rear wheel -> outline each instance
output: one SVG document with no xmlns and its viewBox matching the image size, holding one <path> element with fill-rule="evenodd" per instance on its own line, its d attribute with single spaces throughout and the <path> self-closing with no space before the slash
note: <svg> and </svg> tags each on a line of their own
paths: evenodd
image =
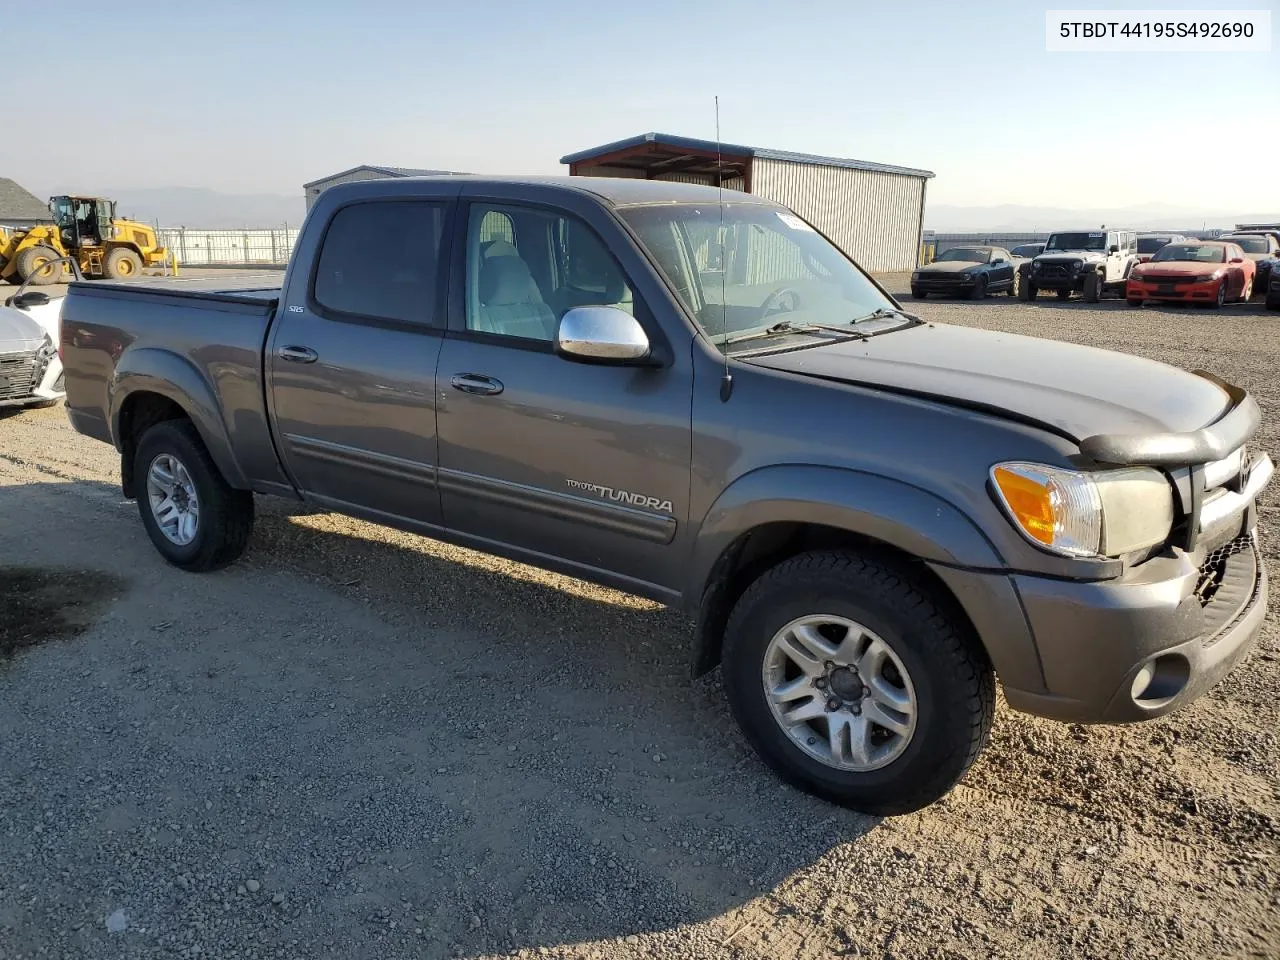
<svg viewBox="0 0 1280 960">
<path fill-rule="evenodd" d="M 108 252 L 104 261 L 104 274 L 108 279 L 117 280 L 127 280 L 138 276 L 142 267 L 142 262 L 138 254 L 129 249 L 117 247 Z"/>
<path fill-rule="evenodd" d="M 1240 302 L 1247 302 L 1252 298 L 1253 292 L 1253 286 L 1254 278 L 1249 276 L 1246 280 L 1240 296 Z"/>
<path fill-rule="evenodd" d="M 59 259 L 57 252 L 48 246 L 33 246 L 22 250 L 16 257 L 16 273 L 22 279 L 18 282 L 26 281 L 33 285 L 46 285 L 56 282 L 61 276 L 63 266 L 52 262 Z"/>
<path fill-rule="evenodd" d="M 982 300 L 986 298 L 988 289 L 989 281 L 987 275 L 981 275 L 976 280 L 970 294 L 970 299 L 977 300 Z"/>
<path fill-rule="evenodd" d="M 807 792 L 866 813 L 892 816 L 922 808 L 946 794 L 967 770 L 987 741 L 994 713 L 994 678 L 988 658 L 958 613 L 931 589 L 891 563 L 848 550 L 806 553 L 782 562 L 754 581 L 735 606 L 726 629 L 723 659 L 725 689 L 732 708 L 752 746 L 781 777 Z"/>
<path fill-rule="evenodd" d="M 231 488 L 217 469 L 193 424 L 186 420 L 169 420 L 151 426 L 139 441 L 134 463 L 139 508 L 144 527 L 159 552 L 172 564 L 188 571 L 211 571 L 226 566 L 242 554 L 249 540 L 255 515 L 252 494 Z"/>
</svg>

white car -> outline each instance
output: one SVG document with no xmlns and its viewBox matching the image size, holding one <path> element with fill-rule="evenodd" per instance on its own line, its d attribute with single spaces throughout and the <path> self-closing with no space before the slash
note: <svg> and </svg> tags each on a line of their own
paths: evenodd
<svg viewBox="0 0 1280 960">
<path fill-rule="evenodd" d="M 63 298 L 51 299 L 43 293 L 32 291 L 7 299 L 0 308 L 0 407 L 52 405 L 65 396 L 62 364 L 58 355 L 59 329 Z"/>
</svg>

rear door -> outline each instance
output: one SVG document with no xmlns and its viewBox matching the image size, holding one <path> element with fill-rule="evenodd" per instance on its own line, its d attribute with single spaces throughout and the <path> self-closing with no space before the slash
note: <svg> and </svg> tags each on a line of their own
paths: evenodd
<svg viewBox="0 0 1280 960">
<path fill-rule="evenodd" d="M 333 212 L 312 262 L 294 265 L 306 275 L 292 277 L 268 346 L 269 401 L 285 466 L 308 500 L 377 518 L 400 518 L 434 524 L 439 521 L 440 507 L 436 481 L 436 420 L 433 381 L 443 335 L 449 226 L 454 202 L 448 199 L 400 197 L 351 201 Z"/>
</svg>

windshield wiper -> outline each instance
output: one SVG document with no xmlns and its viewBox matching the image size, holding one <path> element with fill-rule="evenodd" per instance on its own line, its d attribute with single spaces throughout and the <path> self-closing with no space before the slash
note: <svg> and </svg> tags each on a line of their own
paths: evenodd
<svg viewBox="0 0 1280 960">
<path fill-rule="evenodd" d="M 860 323 L 878 319 L 883 319 L 900 316 L 913 321 L 919 322 L 920 318 L 899 309 L 880 307 L 871 313 L 850 322 L 855 325 Z"/>
<path fill-rule="evenodd" d="M 761 331 L 736 335 L 722 341 L 726 346 L 738 343 L 790 333 L 815 333 L 819 331 L 837 329 L 815 324 L 794 325 L 789 321 L 783 320 Z M 849 331 L 837 330 L 837 332 L 848 335 Z"/>
</svg>

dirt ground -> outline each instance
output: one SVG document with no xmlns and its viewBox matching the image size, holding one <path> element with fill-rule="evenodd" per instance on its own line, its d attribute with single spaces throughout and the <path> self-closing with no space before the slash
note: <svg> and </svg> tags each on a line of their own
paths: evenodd
<svg viewBox="0 0 1280 960">
<path fill-rule="evenodd" d="M 1280 627 L 1273 613 L 1255 654 L 1215 691 L 1172 718 L 1130 727 L 1061 726 L 1000 709 L 991 747 L 945 801 L 915 814 L 882 821 L 833 808 L 778 783 L 733 728 L 717 679 L 688 681 L 689 622 L 649 602 L 353 520 L 263 500 L 250 554 L 224 573 L 193 577 L 164 565 L 118 490 L 114 451 L 73 433 L 61 408 L 0 415 L 0 772 L 0 957 L 399 957 L 1066 958 L 1280 957 Z M 1260 447 L 1280 455 L 1280 318 L 1255 304 L 1213 312 L 1044 301 L 1030 306 L 1002 297 L 978 303 L 907 302 L 927 318 L 1117 348 L 1190 368 L 1207 368 L 1253 391 L 1265 410 Z M 1273 483 L 1262 508 L 1265 553 L 1276 569 L 1280 483 Z"/>
</svg>

